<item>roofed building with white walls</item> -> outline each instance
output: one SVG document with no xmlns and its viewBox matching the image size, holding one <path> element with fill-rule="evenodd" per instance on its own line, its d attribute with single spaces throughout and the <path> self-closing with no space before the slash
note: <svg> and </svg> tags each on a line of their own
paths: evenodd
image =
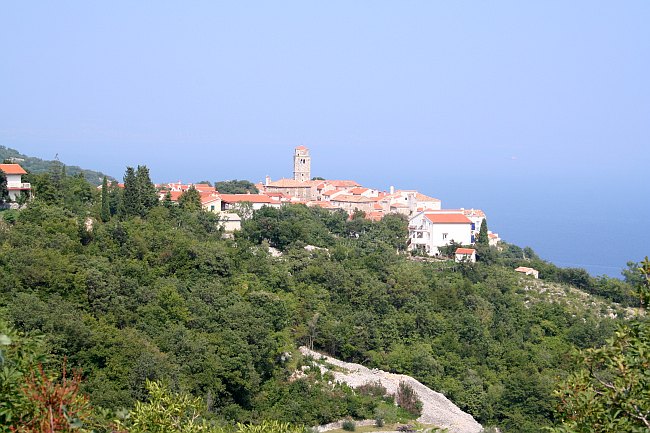
<svg viewBox="0 0 650 433">
<path fill-rule="evenodd" d="M 448 245 L 453 241 L 463 245 L 469 245 L 473 244 L 471 227 L 472 223 L 469 218 L 460 213 L 450 213 L 420 212 L 409 220 L 409 250 L 418 250 L 432 256 L 440 254 L 439 248 Z"/>
<path fill-rule="evenodd" d="M 31 184 L 22 182 L 22 176 L 28 173 L 18 164 L 13 163 L 11 164 L 0 164 L 0 170 L 5 173 L 7 181 L 7 187 L 9 198 L 12 202 L 16 201 L 22 193 L 31 194 Z"/>
</svg>

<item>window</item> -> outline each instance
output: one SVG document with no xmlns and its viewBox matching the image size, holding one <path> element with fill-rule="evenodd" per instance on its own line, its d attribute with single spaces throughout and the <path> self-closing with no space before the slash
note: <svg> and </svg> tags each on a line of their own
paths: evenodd
<svg viewBox="0 0 650 433">
<path fill-rule="evenodd" d="M 210 208 L 211 211 L 214 211 L 215 209 L 215 205 L 211 205 Z"/>
<path fill-rule="evenodd" d="M 442 233 L 442 239 L 445 240 L 447 239 L 448 233 Z"/>
</svg>

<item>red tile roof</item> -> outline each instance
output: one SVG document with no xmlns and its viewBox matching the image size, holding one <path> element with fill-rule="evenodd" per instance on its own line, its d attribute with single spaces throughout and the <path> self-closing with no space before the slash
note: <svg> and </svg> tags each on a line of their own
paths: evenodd
<svg viewBox="0 0 650 433">
<path fill-rule="evenodd" d="M 357 187 L 361 186 L 361 185 L 354 181 L 350 180 L 327 180 L 326 183 L 338 188 L 344 188 Z"/>
<path fill-rule="evenodd" d="M 301 146 L 296 147 L 295 149 L 298 150 L 307 150 L 307 148 L 306 147 L 301 145 Z"/>
<path fill-rule="evenodd" d="M 467 254 L 471 255 L 471 254 L 475 253 L 475 251 L 474 249 L 466 248 L 457 248 L 457 251 L 456 249 L 455 254 Z"/>
<path fill-rule="evenodd" d="M 465 216 L 461 214 L 449 214 L 427 213 L 425 215 L 427 219 L 433 223 L 440 224 L 471 224 L 471 221 Z"/>
<path fill-rule="evenodd" d="M 351 189 L 350 188 L 349 192 L 354 195 L 360 195 L 364 193 L 369 190 L 368 188 L 360 187 L 356 187 Z"/>
<path fill-rule="evenodd" d="M 27 174 L 27 172 L 18 164 L 0 164 L 0 170 L 2 170 L 5 174 L 12 175 L 20 175 Z"/>
<path fill-rule="evenodd" d="M 272 199 L 266 195 L 258 194 L 221 194 L 221 199 L 223 202 L 232 203 L 246 202 L 255 203 L 272 203 Z"/>
</svg>

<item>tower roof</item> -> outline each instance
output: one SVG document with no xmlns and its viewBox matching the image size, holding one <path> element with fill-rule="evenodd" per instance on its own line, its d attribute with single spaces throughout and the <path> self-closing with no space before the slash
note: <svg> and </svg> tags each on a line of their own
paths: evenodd
<svg viewBox="0 0 650 433">
<path fill-rule="evenodd" d="M 294 149 L 299 150 L 308 150 L 308 148 L 302 145 L 298 146 Z"/>
</svg>

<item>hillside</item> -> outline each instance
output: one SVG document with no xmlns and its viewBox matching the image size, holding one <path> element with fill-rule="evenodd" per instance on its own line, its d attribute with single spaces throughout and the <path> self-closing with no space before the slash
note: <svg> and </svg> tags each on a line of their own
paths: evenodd
<svg viewBox="0 0 650 433">
<path fill-rule="evenodd" d="M 463 412 L 443 395 L 432 390 L 409 376 L 390 373 L 376 369 L 372 370 L 358 364 L 344 362 L 311 350 L 303 346 L 298 349 L 303 355 L 312 357 L 323 373 L 331 372 L 337 381 L 345 383 L 354 388 L 358 388 L 366 384 L 374 384 L 378 383 L 385 387 L 388 393 L 395 394 L 400 383 L 407 383 L 412 387 L 423 404 L 422 413 L 416 420 L 422 424 L 433 425 L 439 428 L 445 429 L 450 433 L 479 433 L 484 429 L 468 414 Z"/>
<path fill-rule="evenodd" d="M 296 381 L 291 375 L 303 365 L 297 348 L 306 345 L 344 361 L 408 376 L 441 394 L 486 427 L 497 426 L 504 432 L 535 432 L 554 423 L 554 388 L 572 367 L 568 354 L 574 349 L 599 345 L 612 334 L 617 320 L 595 308 L 575 308 L 576 303 L 551 302 L 525 287 L 541 287 L 549 281 L 530 283 L 512 270 L 522 263 L 511 247 L 481 250 L 481 262 L 474 265 L 412 262 L 405 253 L 407 221 L 394 214 L 376 222 L 302 205 L 259 209 L 232 239 L 223 237 L 215 214 L 143 199 L 141 188 L 127 198 L 119 187 L 109 191 L 111 204 L 102 222 L 100 196 L 78 197 L 76 183 L 62 182 L 60 187 L 76 189 L 56 195 L 41 194 L 23 210 L 0 212 L 0 329 L 9 325 L 26 335 L 43 335 L 42 344 L 35 344 L 53 369 L 64 362 L 83 371 L 83 389 L 93 405 L 109 417 L 148 398 L 147 380 L 160 381 L 175 392 L 200 398 L 205 418 L 224 423 L 276 420 L 315 426 L 346 418 L 373 419 L 378 411 L 389 411 L 394 420 L 408 416 L 384 400 L 346 385 L 335 385 L 318 371 Z M 576 280 L 584 289 L 604 296 L 584 295 L 607 306 L 632 290 L 626 282 L 584 279 L 579 272 L 557 269 L 540 261 L 534 265 L 560 285 Z M 269 254 L 269 246 L 283 251 L 280 258 Z M 304 249 L 309 244 L 323 249 Z"/>
<path fill-rule="evenodd" d="M 40 158 L 25 155 L 14 149 L 0 146 L 0 162 L 7 159 L 20 164 L 24 169 L 31 173 L 43 173 L 50 172 L 54 164 L 61 164 L 61 162 L 53 160 L 44 160 Z M 82 168 L 78 166 L 72 166 L 66 165 L 66 171 L 68 175 L 73 176 L 81 173 L 89 183 L 96 186 L 101 185 L 103 177 L 106 176 L 110 181 L 114 178 L 97 171 Z"/>
</svg>

